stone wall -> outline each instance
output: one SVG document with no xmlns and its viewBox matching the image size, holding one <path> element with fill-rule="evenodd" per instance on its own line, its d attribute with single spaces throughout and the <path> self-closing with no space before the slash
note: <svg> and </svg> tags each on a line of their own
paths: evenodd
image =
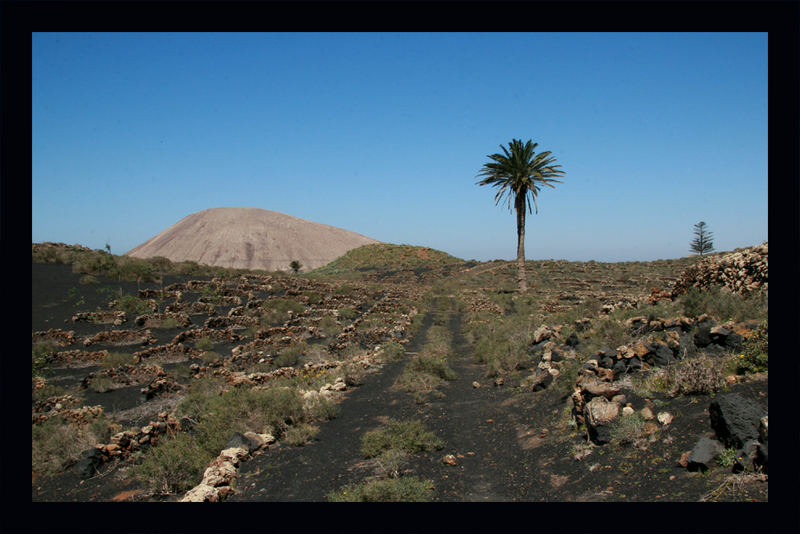
<svg viewBox="0 0 800 534">
<path fill-rule="evenodd" d="M 672 292 L 673 298 L 687 291 L 692 287 L 707 289 L 712 286 L 720 286 L 739 294 L 746 294 L 751 292 L 768 290 L 768 242 L 736 252 L 704 259 L 684 271 L 673 287 Z"/>
</svg>

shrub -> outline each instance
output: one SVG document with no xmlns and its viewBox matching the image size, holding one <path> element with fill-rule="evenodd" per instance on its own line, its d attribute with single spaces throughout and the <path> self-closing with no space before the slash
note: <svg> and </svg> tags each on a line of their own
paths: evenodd
<svg viewBox="0 0 800 534">
<path fill-rule="evenodd" d="M 715 286 L 703 291 L 697 288 L 690 288 L 686 294 L 682 295 L 679 299 L 683 311 L 687 316 L 694 317 L 706 313 L 720 320 L 731 319 L 737 321 L 742 321 L 750 319 L 766 320 L 768 315 L 768 301 L 766 293 L 758 292 L 743 296 Z"/>
<path fill-rule="evenodd" d="M 314 305 L 319 304 L 322 300 L 322 296 L 317 292 L 312 291 L 308 291 L 303 294 L 308 298 L 309 304 Z"/>
<path fill-rule="evenodd" d="M 635 443 L 645 436 L 645 419 L 640 413 L 636 412 L 634 414 L 620 417 L 613 423 L 611 430 L 612 441 L 620 445 L 631 443 Z"/>
<path fill-rule="evenodd" d="M 751 337 L 746 340 L 743 345 L 743 352 L 734 357 L 737 374 L 756 373 L 768 371 L 768 322 L 765 320 Z"/>
<path fill-rule="evenodd" d="M 175 439 L 158 445 L 146 454 L 143 471 L 139 471 L 139 479 L 150 480 L 162 491 L 183 491 L 198 481 L 202 470 L 224 446 L 234 432 L 271 432 L 277 437 L 282 436 L 291 425 L 303 423 L 306 419 L 301 398 L 295 389 L 281 387 L 222 390 L 224 383 L 219 378 L 198 380 L 180 403 L 177 410 L 178 416 L 186 416 L 196 422 L 191 436 L 181 434 Z"/>
<path fill-rule="evenodd" d="M 328 337 L 332 337 L 337 335 L 341 330 L 341 326 L 335 318 L 331 316 L 325 316 L 319 321 L 318 327 L 323 334 Z"/>
<path fill-rule="evenodd" d="M 457 378 L 455 371 L 449 367 L 445 359 L 424 354 L 417 355 L 407 364 L 406 369 L 413 373 L 422 373 L 431 375 L 446 380 L 453 380 Z"/>
<path fill-rule="evenodd" d="M 269 326 L 285 323 L 289 319 L 288 315 L 290 311 L 294 314 L 301 313 L 305 308 L 302 304 L 292 299 L 278 298 L 271 298 L 266 300 L 262 306 L 262 325 Z"/>
<path fill-rule="evenodd" d="M 306 420 L 315 421 L 324 421 L 336 418 L 340 412 L 340 407 L 333 399 L 321 395 L 311 402 L 307 402 L 304 406 Z"/>
<path fill-rule="evenodd" d="M 296 446 L 302 446 L 309 442 L 319 431 L 319 427 L 308 424 L 300 424 L 302 425 L 293 426 L 288 428 L 285 435 L 285 440 L 290 444 Z"/>
<path fill-rule="evenodd" d="M 82 285 L 95 284 L 99 283 L 99 281 L 95 276 L 86 274 L 79 279 L 79 283 Z"/>
<path fill-rule="evenodd" d="M 404 345 L 394 341 L 385 342 L 381 347 L 382 359 L 389 361 L 395 361 L 400 360 L 404 356 L 405 350 Z"/>
<path fill-rule="evenodd" d="M 114 306 L 114 310 L 119 311 L 123 311 L 129 315 L 138 315 L 150 313 L 152 309 L 150 304 L 146 301 L 130 295 L 124 295 L 117 299 Z"/>
<path fill-rule="evenodd" d="M 701 355 L 694 358 L 687 358 L 676 363 L 669 368 L 667 375 L 668 386 L 670 394 L 710 394 L 722 390 L 726 385 L 724 374 L 724 360 L 717 358 L 712 358 L 705 355 Z"/>
<path fill-rule="evenodd" d="M 41 424 L 33 425 L 32 430 L 32 470 L 40 474 L 49 475 L 56 474 L 79 459 L 82 452 L 105 440 L 107 436 L 110 422 L 104 417 L 100 417 L 88 424 L 77 425 L 69 422 L 61 417 L 53 417 Z"/>
<path fill-rule="evenodd" d="M 169 494 L 186 491 L 199 482 L 208 464 L 217 454 L 201 448 L 195 439 L 186 434 L 179 434 L 172 438 L 162 441 L 148 450 L 141 463 L 133 467 L 132 473 L 135 478 L 148 487 L 151 491 Z"/>
<path fill-rule="evenodd" d="M 133 364 L 134 362 L 132 354 L 121 353 L 117 352 L 112 352 L 105 358 L 99 363 L 103 368 L 108 369 L 118 367 L 125 365 Z"/>
<path fill-rule="evenodd" d="M 346 321 L 353 321 L 357 315 L 355 310 L 351 307 L 345 307 L 338 310 L 339 317 Z"/>
<path fill-rule="evenodd" d="M 721 467 L 728 468 L 732 467 L 736 461 L 737 455 L 737 451 L 735 447 L 731 447 L 724 450 L 720 453 L 716 459 L 717 462 Z"/>
<path fill-rule="evenodd" d="M 429 480 L 422 480 L 417 477 L 401 477 L 397 478 L 375 479 L 359 484 L 353 484 L 345 486 L 337 492 L 332 492 L 327 495 L 328 501 L 333 502 L 424 502 L 429 500 L 433 489 L 433 482 Z"/>
<path fill-rule="evenodd" d="M 213 341 L 208 337 L 202 337 L 195 340 L 194 347 L 199 350 L 208 351 L 213 349 L 214 345 Z"/>
<path fill-rule="evenodd" d="M 360 364 L 349 362 L 342 366 L 342 372 L 344 381 L 347 386 L 357 386 L 362 384 L 366 375 L 366 370 Z"/>
<path fill-rule="evenodd" d="M 32 345 L 32 376 L 40 376 L 44 374 L 48 364 L 49 358 L 57 352 L 59 346 L 54 342 L 45 340 L 37 342 Z"/>
<path fill-rule="evenodd" d="M 376 461 L 375 474 L 380 478 L 395 478 L 400 476 L 408 463 L 409 455 L 405 450 L 392 448 L 382 452 L 375 460 Z"/>
<path fill-rule="evenodd" d="M 431 432 L 427 431 L 420 420 L 411 420 L 403 421 L 391 419 L 381 428 L 367 432 L 362 437 L 362 452 L 367 458 L 376 457 L 386 450 L 393 449 L 400 449 L 410 454 L 414 454 L 418 452 L 440 449 L 444 446 L 443 442 Z"/>
<path fill-rule="evenodd" d="M 299 343 L 293 344 L 283 349 L 280 353 L 274 360 L 274 364 L 279 367 L 287 367 L 294 366 L 299 360 L 300 356 L 307 352 L 309 347 L 304 341 Z"/>
</svg>

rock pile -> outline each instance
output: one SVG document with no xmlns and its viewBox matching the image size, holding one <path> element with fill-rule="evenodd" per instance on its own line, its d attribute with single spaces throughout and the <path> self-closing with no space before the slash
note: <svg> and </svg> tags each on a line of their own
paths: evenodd
<svg viewBox="0 0 800 534">
<path fill-rule="evenodd" d="M 103 360 L 109 357 L 110 353 L 106 350 L 96 351 L 83 351 L 79 349 L 73 349 L 75 350 L 61 351 L 56 353 L 52 361 L 53 364 L 71 366 L 87 366 Z"/>
<path fill-rule="evenodd" d="M 169 433 L 173 434 L 180 429 L 180 423 L 171 415 L 166 412 L 162 412 L 157 415 L 157 419 L 142 427 L 128 430 L 112 435 L 108 444 L 98 444 L 93 448 L 83 452 L 80 460 L 74 468 L 82 479 L 93 477 L 101 465 L 116 458 L 126 458 L 133 452 L 139 450 L 143 447 L 156 444 L 162 435 Z"/>
<path fill-rule="evenodd" d="M 123 311 L 102 311 L 98 312 L 79 312 L 71 318 L 72 322 L 77 322 L 81 321 L 94 323 L 97 324 L 112 324 L 116 326 L 121 325 L 127 321 L 127 314 Z"/>
<path fill-rule="evenodd" d="M 74 331 L 66 331 L 59 329 L 52 329 L 52 328 L 45 331 L 37 331 L 32 333 L 32 343 L 35 344 L 41 342 L 49 341 L 54 342 L 60 346 L 66 346 L 78 343 Z"/>
<path fill-rule="evenodd" d="M 156 313 L 137 316 L 134 321 L 135 326 L 144 328 L 155 327 L 159 327 L 166 321 L 173 321 L 176 327 L 187 328 L 191 323 L 191 321 L 186 313 L 180 312 L 168 312 L 164 313 Z"/>
<path fill-rule="evenodd" d="M 710 404 L 708 409 L 711 426 L 715 432 L 715 438 L 703 437 L 697 442 L 692 450 L 685 454 L 680 464 L 692 471 L 706 471 L 713 461 L 727 448 L 735 448 L 732 470 L 738 472 L 748 469 L 762 469 L 764 473 L 768 472 L 768 412 L 754 401 L 737 394 L 730 393 L 718 395 Z"/>
<path fill-rule="evenodd" d="M 111 331 L 104 331 L 83 340 L 83 346 L 89 346 L 95 344 L 130 345 L 146 345 L 154 343 L 156 339 L 149 330 L 140 331 L 134 330 L 113 330 Z"/>
<path fill-rule="evenodd" d="M 693 287 L 707 289 L 712 286 L 721 286 L 735 293 L 742 294 L 768 290 L 768 242 L 763 244 L 721 256 L 704 259 L 684 271 L 674 285 L 672 292 L 673 299 Z"/>
<path fill-rule="evenodd" d="M 79 425 L 86 424 L 103 415 L 103 409 L 101 405 L 91 406 L 83 406 L 79 408 L 69 409 L 64 407 L 57 402 L 47 413 L 34 414 L 32 417 L 32 424 L 40 424 L 53 417 L 61 417 L 69 421 Z"/>
<path fill-rule="evenodd" d="M 153 347 L 134 353 L 132 357 L 134 362 L 138 363 L 146 359 L 158 359 L 164 361 L 180 361 L 193 358 L 198 358 L 203 354 L 201 350 L 190 347 L 186 347 L 181 344 L 170 343 Z"/>
<path fill-rule="evenodd" d="M 234 492 L 232 484 L 237 475 L 237 469 L 239 465 L 255 452 L 268 446 L 277 440 L 270 434 L 260 434 L 252 432 L 243 433 L 235 433 L 225 448 L 211 463 L 205 471 L 201 483 L 189 490 L 179 502 L 218 502 Z"/>
</svg>

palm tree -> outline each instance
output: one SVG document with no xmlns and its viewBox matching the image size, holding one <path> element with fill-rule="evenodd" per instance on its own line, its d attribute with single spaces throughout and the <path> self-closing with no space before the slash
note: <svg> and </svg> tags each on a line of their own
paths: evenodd
<svg viewBox="0 0 800 534">
<path fill-rule="evenodd" d="M 517 246 L 518 282 L 520 293 L 527 290 L 525 271 L 524 242 L 525 234 L 526 211 L 531 212 L 530 199 L 538 213 L 537 197 L 541 184 L 554 188 L 553 183 L 562 183 L 553 177 L 564 175 L 564 171 L 558 170 L 561 165 L 553 165 L 556 159 L 550 156 L 551 152 L 547 151 L 536 154 L 534 149 L 539 145 L 529 140 L 523 144 L 521 140 L 512 139 L 507 148 L 500 144 L 504 154 L 497 153 L 488 156 L 493 162 L 485 164 L 477 176 L 482 178 L 477 185 L 491 185 L 499 188 L 495 196 L 496 205 L 504 197 L 508 197 L 508 206 L 511 211 L 512 203 L 516 212 L 518 245 Z"/>
</svg>

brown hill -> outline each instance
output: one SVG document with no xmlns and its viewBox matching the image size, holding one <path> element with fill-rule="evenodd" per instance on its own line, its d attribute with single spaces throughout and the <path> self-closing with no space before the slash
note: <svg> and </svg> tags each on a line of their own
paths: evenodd
<svg viewBox="0 0 800 534">
<path fill-rule="evenodd" d="M 163 256 L 172 261 L 194 261 L 200 264 L 247 269 L 288 270 L 291 261 L 296 260 L 302 264 L 304 271 L 325 265 L 354 248 L 380 242 L 359 234 L 331 226 L 312 222 L 277 212 L 256 208 L 214 208 L 193 213 L 125 254 L 137 258 Z"/>
</svg>

